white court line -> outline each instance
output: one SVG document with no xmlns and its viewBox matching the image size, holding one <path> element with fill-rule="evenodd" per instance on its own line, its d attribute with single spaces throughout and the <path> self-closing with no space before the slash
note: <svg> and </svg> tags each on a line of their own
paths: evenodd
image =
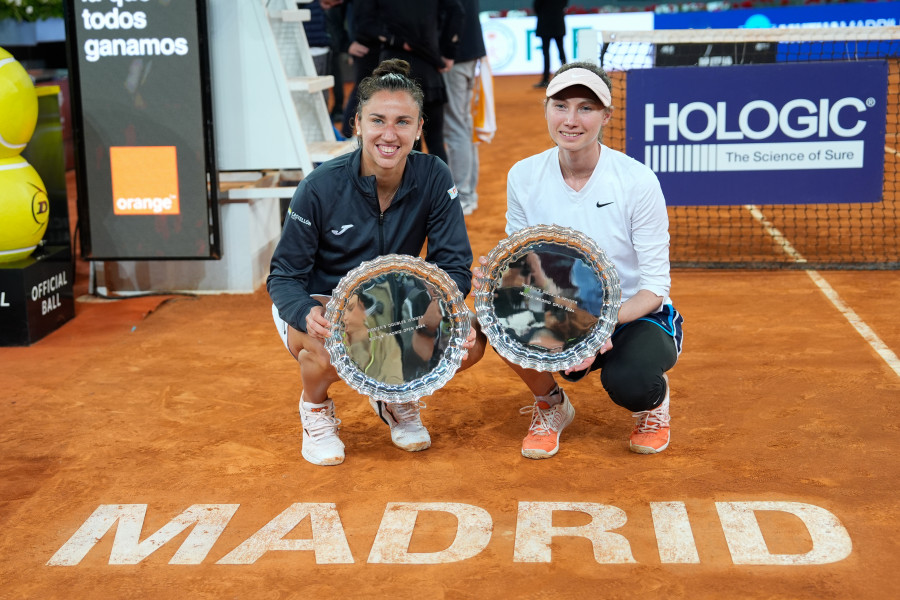
<svg viewBox="0 0 900 600">
<path fill-rule="evenodd" d="M 761 224 L 769 235 L 773 238 L 786 254 L 796 262 L 801 263 L 807 262 L 805 258 L 797 251 L 787 239 L 772 223 L 768 221 L 760 210 L 754 205 L 745 205 L 745 207 L 756 220 Z"/>
<path fill-rule="evenodd" d="M 817 271 L 806 269 L 806 273 L 835 307 L 899 377 L 900 377 L 900 360 L 897 356 L 857 314 L 843 301 L 839 295 Z M 755 205 L 745 205 L 745 207 L 781 247 L 784 252 L 796 262 L 801 263 L 807 262 L 805 258 L 794 248 L 783 234 L 768 221 L 760 210 Z"/>
<path fill-rule="evenodd" d="M 830 284 L 815 271 L 807 269 L 807 273 L 825 295 L 869 344 L 885 361 L 899 377 L 900 375 L 900 359 L 850 307 L 846 305 Z"/>
</svg>

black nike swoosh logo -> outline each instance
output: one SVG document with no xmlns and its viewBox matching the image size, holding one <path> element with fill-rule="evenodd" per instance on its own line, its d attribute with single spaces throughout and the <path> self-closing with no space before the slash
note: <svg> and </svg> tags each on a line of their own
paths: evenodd
<svg viewBox="0 0 900 600">
<path fill-rule="evenodd" d="M 613 202 L 602 203 L 602 204 L 598 202 L 596 205 L 598 208 L 613 204 Z"/>
</svg>

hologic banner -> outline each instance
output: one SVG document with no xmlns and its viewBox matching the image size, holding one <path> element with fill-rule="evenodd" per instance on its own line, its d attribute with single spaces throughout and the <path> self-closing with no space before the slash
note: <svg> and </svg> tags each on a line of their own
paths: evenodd
<svg viewBox="0 0 900 600">
<path fill-rule="evenodd" d="M 847 63 L 780 64 L 721 67 L 678 67 L 629 71 L 627 78 L 626 152 L 656 172 L 669 205 L 804 204 L 808 203 L 879 202 L 882 198 L 888 68 L 885 60 Z"/>
</svg>

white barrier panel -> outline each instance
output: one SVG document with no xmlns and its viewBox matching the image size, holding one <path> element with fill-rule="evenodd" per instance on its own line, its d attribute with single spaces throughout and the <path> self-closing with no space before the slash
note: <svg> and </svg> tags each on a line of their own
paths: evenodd
<svg viewBox="0 0 900 600">
<path fill-rule="evenodd" d="M 541 40 L 535 36 L 536 17 L 482 18 L 482 26 L 485 43 L 493 74 L 498 75 L 541 74 L 543 69 L 543 62 Z M 654 13 L 649 11 L 641 12 L 600 14 L 567 15 L 565 19 L 567 29 L 563 44 L 568 60 L 574 60 L 579 54 L 577 44 L 577 32 L 582 29 L 611 30 L 630 30 L 635 31 L 652 30 L 654 26 Z M 555 46 L 551 46 L 551 73 L 559 68 L 560 64 Z"/>
</svg>

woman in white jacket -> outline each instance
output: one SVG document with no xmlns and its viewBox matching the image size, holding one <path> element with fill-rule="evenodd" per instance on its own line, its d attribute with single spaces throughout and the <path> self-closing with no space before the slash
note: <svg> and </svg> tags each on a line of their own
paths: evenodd
<svg viewBox="0 0 900 600">
<path fill-rule="evenodd" d="M 663 194 L 655 174 L 643 164 L 602 144 L 602 132 L 612 115 L 611 80 L 601 68 L 588 62 L 574 62 L 562 66 L 546 88 L 545 115 L 554 147 L 516 163 L 508 175 L 507 235 L 531 225 L 554 224 L 578 230 L 595 240 L 615 265 L 620 279 L 623 301 L 613 336 L 594 357 L 560 375 L 573 382 L 594 370 L 601 369 L 601 381 L 611 400 L 632 412 L 636 422 L 628 442 L 630 450 L 644 454 L 662 452 L 668 445 L 670 436 L 668 370 L 673 367 L 681 351 L 682 319 L 669 300 L 670 283 L 668 218 Z M 522 455 L 533 459 L 548 458 L 558 453 L 560 432 L 574 419 L 574 409 L 566 393 L 559 387 L 552 373 L 526 369 L 507 361 L 535 396 L 531 426 L 522 446 Z M 480 285 L 481 269 L 475 269 L 476 286 Z"/>
</svg>

